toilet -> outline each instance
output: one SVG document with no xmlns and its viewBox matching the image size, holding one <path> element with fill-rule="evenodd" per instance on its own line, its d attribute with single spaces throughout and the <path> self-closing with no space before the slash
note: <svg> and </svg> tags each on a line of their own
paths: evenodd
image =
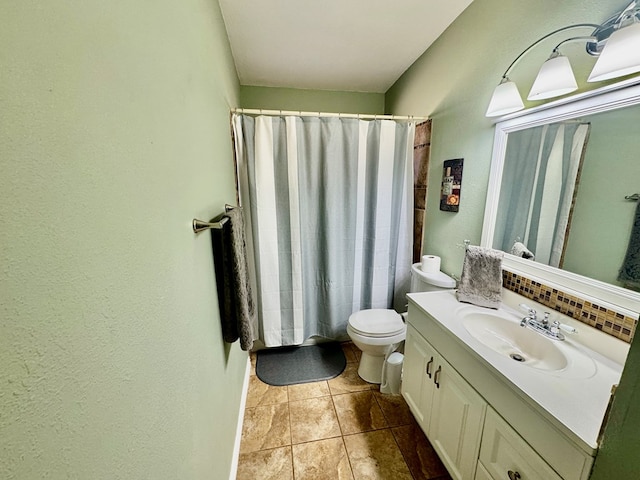
<svg viewBox="0 0 640 480">
<path fill-rule="evenodd" d="M 392 353 L 406 338 L 406 326 L 403 316 L 392 309 L 366 309 L 354 313 L 349 317 L 347 332 L 351 340 L 362 352 L 361 358 L 358 369 L 359 376 L 368 383 L 381 384 L 383 366 L 386 355 Z M 442 272 L 430 273 L 422 272 L 421 263 L 412 264 L 411 273 L 411 292 L 419 292 L 452 289 L 456 286 L 455 280 Z"/>
</svg>

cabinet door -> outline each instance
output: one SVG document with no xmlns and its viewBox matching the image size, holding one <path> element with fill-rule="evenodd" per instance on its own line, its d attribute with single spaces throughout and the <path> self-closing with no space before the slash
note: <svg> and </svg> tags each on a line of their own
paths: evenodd
<svg viewBox="0 0 640 480">
<path fill-rule="evenodd" d="M 432 380 L 435 369 L 436 352 L 411 325 L 408 325 L 404 354 L 403 377 L 401 391 L 417 421 L 424 431 L 428 433 L 432 396 L 435 386 Z"/>
<path fill-rule="evenodd" d="M 560 476 L 555 473 L 549 466 L 496 412 L 489 408 L 487 412 L 480 455 L 480 460 L 493 478 L 498 479 L 541 480 L 561 480 Z"/>
<path fill-rule="evenodd" d="M 436 388 L 433 398 L 430 426 L 428 433 L 429 439 L 453 478 L 460 480 L 473 479 L 476 471 L 479 450 L 486 407 L 486 402 L 444 359 L 439 359 L 439 363 L 434 372 L 434 384 Z"/>
<path fill-rule="evenodd" d="M 494 480 L 487 471 L 484 467 L 481 461 L 479 461 L 477 465 L 476 475 L 475 476 L 475 480 Z"/>
</svg>

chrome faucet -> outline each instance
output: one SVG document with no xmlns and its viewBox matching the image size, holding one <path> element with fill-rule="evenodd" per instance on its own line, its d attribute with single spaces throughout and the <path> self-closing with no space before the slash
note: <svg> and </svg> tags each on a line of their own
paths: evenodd
<svg viewBox="0 0 640 480">
<path fill-rule="evenodd" d="M 563 330 L 569 333 L 577 333 L 577 330 L 572 327 L 560 323 L 559 321 L 555 320 L 551 323 L 549 321 L 550 312 L 544 312 L 544 318 L 540 320 L 537 317 L 537 312 L 526 304 L 523 303 L 518 306 L 528 314 L 520 321 L 520 326 L 525 327 L 529 327 L 533 330 L 549 338 L 561 341 L 565 340 L 565 336 L 560 332 Z"/>
</svg>

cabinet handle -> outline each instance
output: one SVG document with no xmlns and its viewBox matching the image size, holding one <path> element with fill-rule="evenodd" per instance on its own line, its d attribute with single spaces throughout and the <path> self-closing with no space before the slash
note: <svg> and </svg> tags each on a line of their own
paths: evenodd
<svg viewBox="0 0 640 480">
<path fill-rule="evenodd" d="M 508 474 L 509 480 L 517 480 L 521 479 L 521 475 L 516 470 L 515 472 L 510 470 L 508 470 Z"/>
<path fill-rule="evenodd" d="M 430 367 L 434 360 L 434 359 L 433 355 L 430 360 L 427 362 L 426 367 L 426 373 L 430 379 L 432 377 L 432 373 L 430 371 Z"/>
<path fill-rule="evenodd" d="M 441 371 L 442 368 L 441 365 L 440 365 L 434 374 L 434 382 L 437 388 L 439 388 L 439 375 Z"/>
</svg>

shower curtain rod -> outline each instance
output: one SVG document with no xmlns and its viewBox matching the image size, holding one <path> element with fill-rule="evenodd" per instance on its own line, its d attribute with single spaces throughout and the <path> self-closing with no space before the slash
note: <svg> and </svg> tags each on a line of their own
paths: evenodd
<svg viewBox="0 0 640 480">
<path fill-rule="evenodd" d="M 370 119 L 415 121 L 428 120 L 430 117 L 418 116 L 406 116 L 363 114 L 338 113 L 318 112 L 289 111 L 285 110 L 250 109 L 237 108 L 231 110 L 233 113 L 255 115 L 280 116 L 303 116 L 332 117 L 347 118 Z"/>
</svg>

